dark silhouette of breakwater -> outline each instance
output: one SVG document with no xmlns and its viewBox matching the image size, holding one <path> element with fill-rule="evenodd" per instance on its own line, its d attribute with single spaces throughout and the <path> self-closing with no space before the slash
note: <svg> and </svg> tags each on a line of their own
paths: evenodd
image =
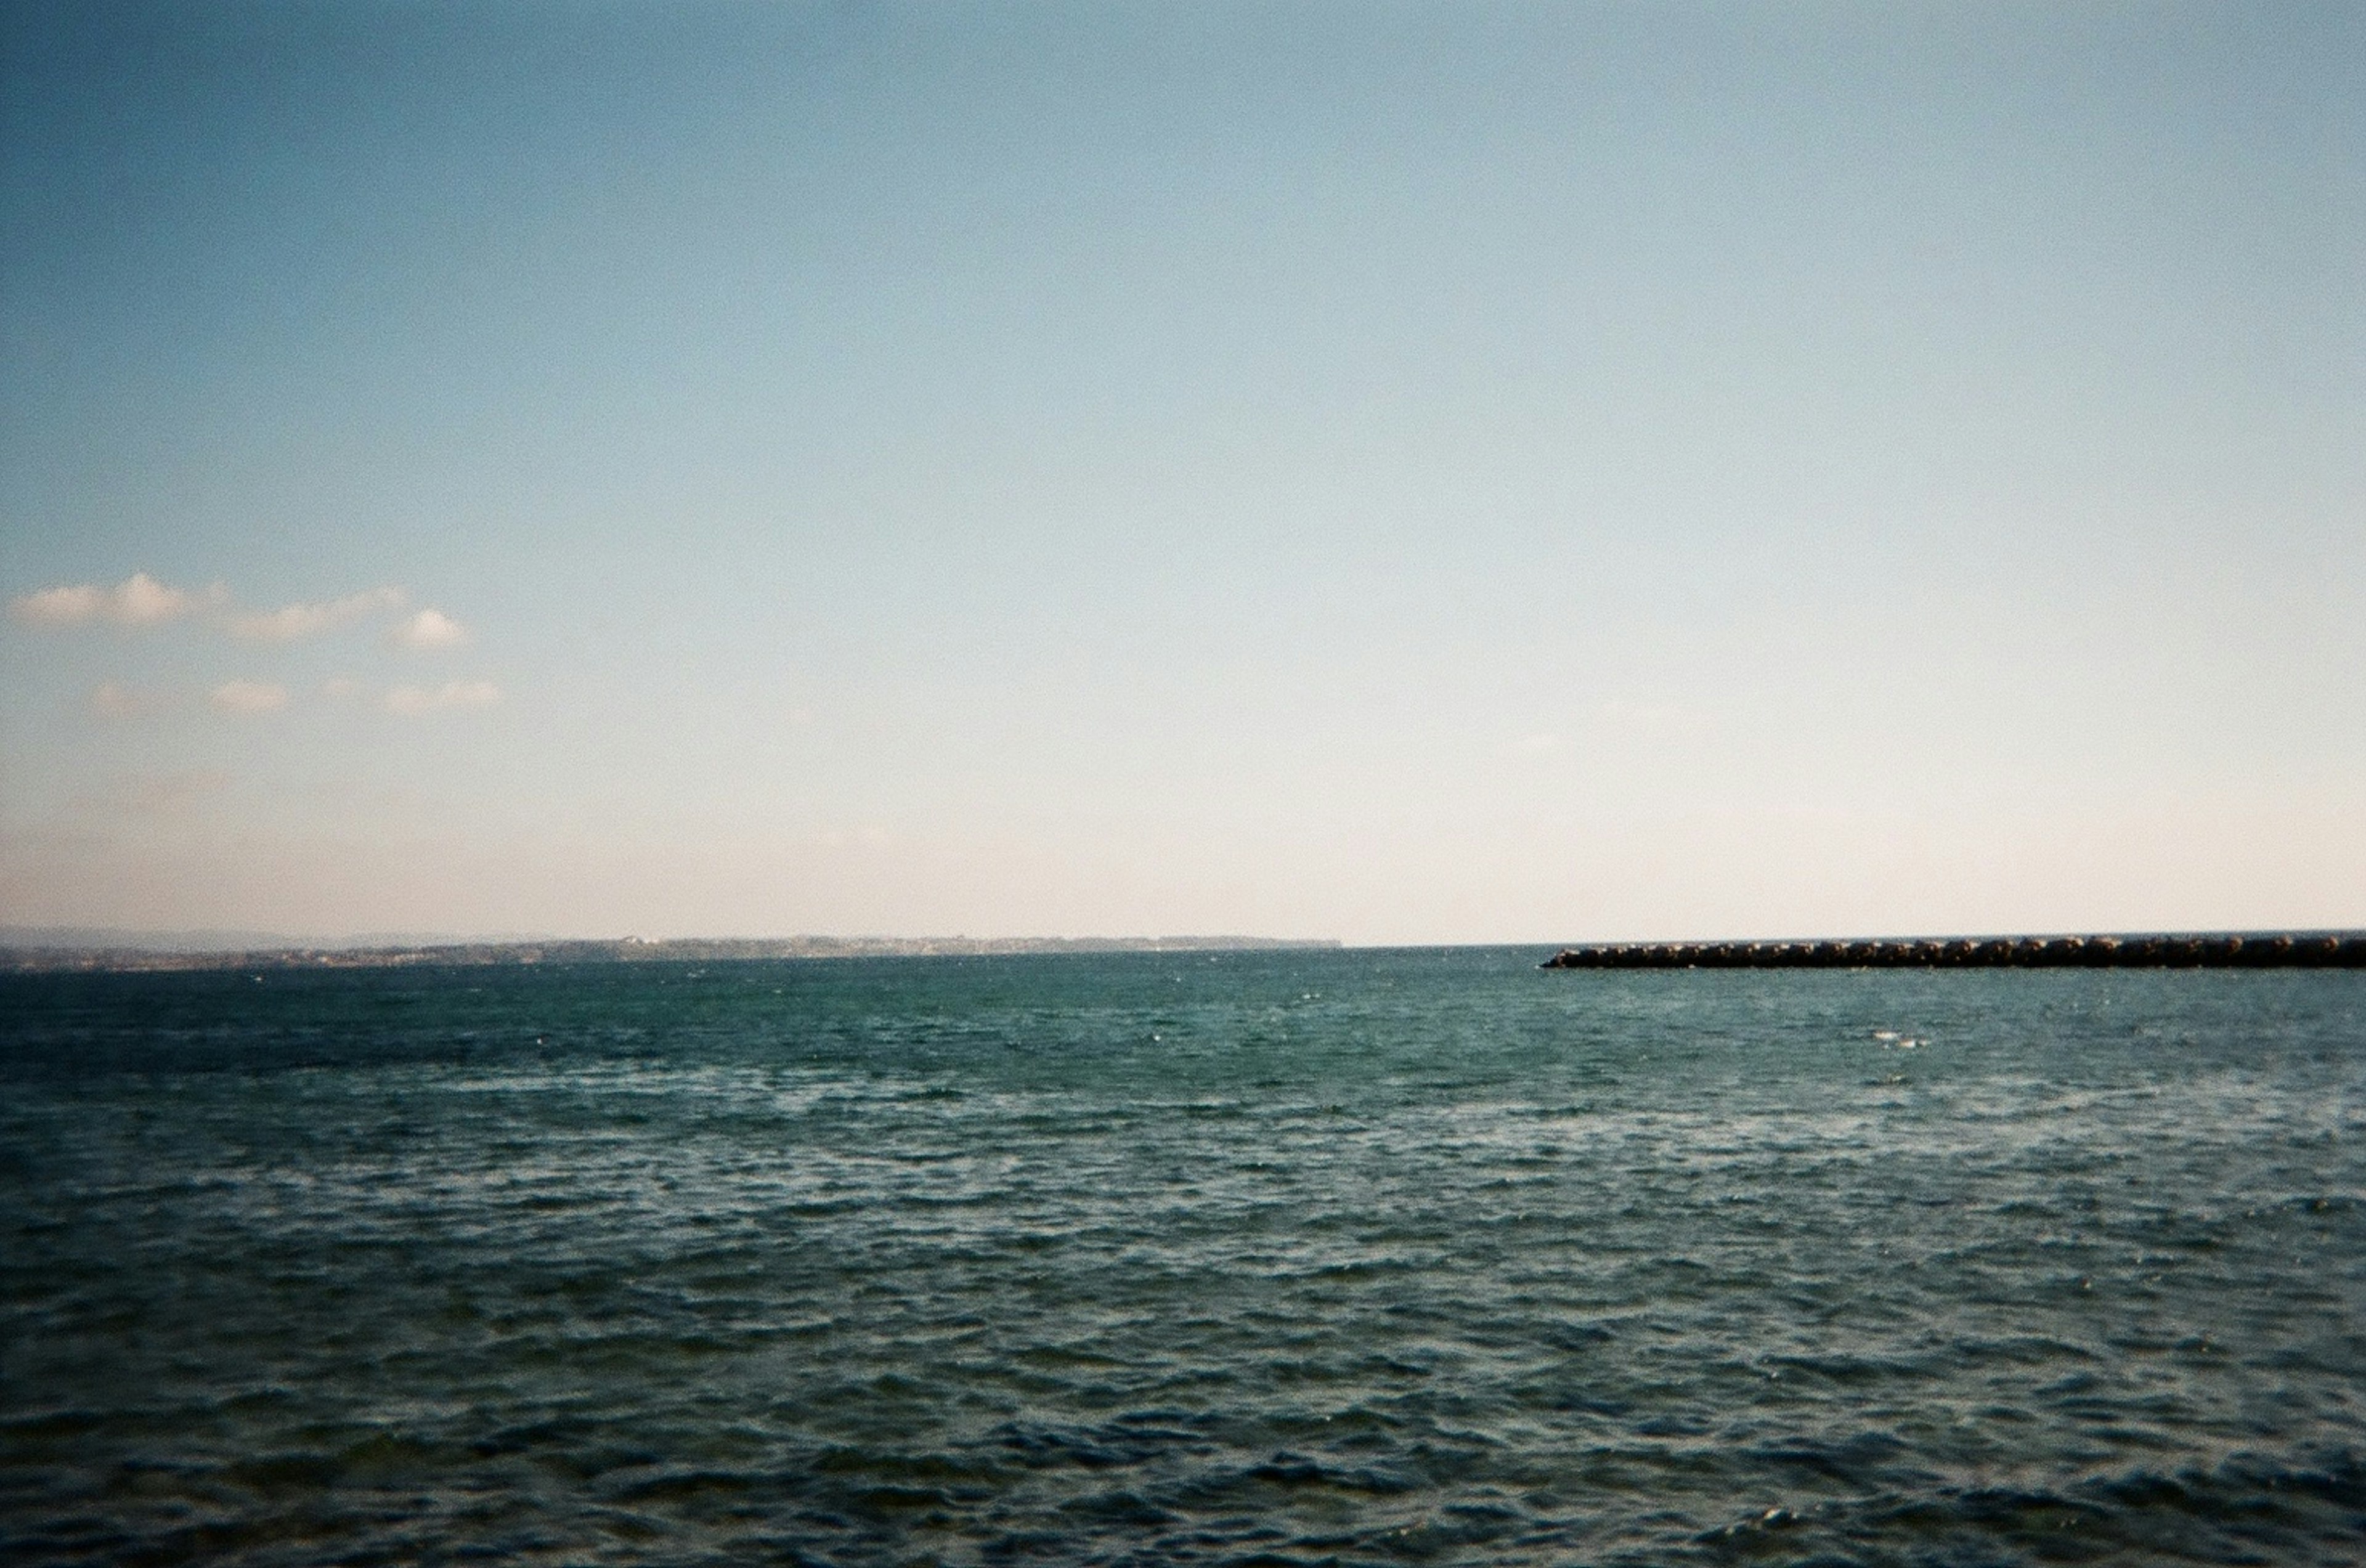
<svg viewBox="0 0 2366 1568">
<path fill-rule="evenodd" d="M 1976 938 L 1902 938 L 1820 941 L 1594 943 L 1565 948 L 1539 966 L 1560 969 L 2079 967 L 2165 968 L 2366 968 L 2366 932 L 2341 932 L 2031 936 Z"/>
</svg>

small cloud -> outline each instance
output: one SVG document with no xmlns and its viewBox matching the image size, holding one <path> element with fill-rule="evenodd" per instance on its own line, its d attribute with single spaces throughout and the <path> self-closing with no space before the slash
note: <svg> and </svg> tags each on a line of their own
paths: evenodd
<svg viewBox="0 0 2366 1568">
<path fill-rule="evenodd" d="M 136 716 L 147 711 L 150 705 L 145 696 L 110 680 L 99 685 L 91 692 L 88 702 L 90 711 L 100 717 L 118 719 Z"/>
<path fill-rule="evenodd" d="M 485 681 L 455 682 L 432 689 L 405 685 L 390 690 L 384 700 L 389 712 L 412 716 L 440 709 L 489 706 L 501 701 L 501 692 L 492 682 Z"/>
<path fill-rule="evenodd" d="M 1549 733 L 1536 733 L 1518 739 L 1508 745 L 1505 750 L 1513 755 L 1534 757 L 1548 755 L 1559 750 L 1563 744 L 1560 735 Z"/>
<path fill-rule="evenodd" d="M 469 634 L 459 622 L 433 608 L 423 608 L 399 624 L 391 634 L 392 639 L 399 646 L 420 650 L 434 650 L 459 647 L 468 641 Z"/>
<path fill-rule="evenodd" d="M 388 586 L 327 602 L 290 604 L 273 611 L 252 613 L 232 618 L 228 626 L 233 636 L 252 641 L 289 642 L 310 637 L 332 627 L 378 611 L 400 608 L 406 598 L 400 588 Z"/>
<path fill-rule="evenodd" d="M 51 627 L 82 624 L 98 618 L 106 600 L 106 591 L 92 584 L 54 587 L 18 596 L 10 602 L 10 614 L 19 621 L 38 626 Z"/>
<path fill-rule="evenodd" d="M 111 588 L 90 584 L 57 586 L 19 596 L 10 602 L 10 614 L 23 623 L 42 627 L 63 627 L 103 620 L 131 626 L 153 626 L 173 619 L 220 596 L 219 590 L 204 595 L 168 586 L 141 571 Z"/>
<path fill-rule="evenodd" d="M 285 708 L 290 696 L 285 686 L 241 680 L 233 680 L 215 688 L 209 694 L 209 700 L 220 711 L 245 715 L 258 715 Z"/>
<path fill-rule="evenodd" d="M 109 617 L 124 625 L 153 625 L 179 616 L 197 605 L 197 598 L 187 592 L 167 586 L 141 572 L 120 583 L 108 595 L 106 612 Z"/>
<path fill-rule="evenodd" d="M 322 683 L 321 690 L 323 696 L 337 700 L 349 700 L 358 695 L 361 689 L 359 682 L 348 677 L 339 676 L 330 678 Z"/>
</svg>

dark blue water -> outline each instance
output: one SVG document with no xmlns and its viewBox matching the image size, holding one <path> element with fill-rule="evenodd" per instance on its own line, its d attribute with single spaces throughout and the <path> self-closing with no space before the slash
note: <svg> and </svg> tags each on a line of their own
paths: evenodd
<svg viewBox="0 0 2366 1568">
<path fill-rule="evenodd" d="M 2293 972 L 1539 973 L 1533 951 L 1456 951 L 0 978 L 0 1556 L 13 1562 L 1119 1563 L 2358 1562 L 2366 1547 L 2366 975 Z"/>
</svg>

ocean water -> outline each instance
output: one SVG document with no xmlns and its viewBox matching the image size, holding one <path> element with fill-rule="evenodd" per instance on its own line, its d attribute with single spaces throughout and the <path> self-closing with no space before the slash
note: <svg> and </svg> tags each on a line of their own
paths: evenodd
<svg viewBox="0 0 2366 1568">
<path fill-rule="evenodd" d="M 2366 975 L 2304 972 L 1543 973 L 1526 948 L 205 975 L 0 976 L 0 1557 L 12 1563 L 1718 1563 L 2356 1562 L 2366 1559 Z"/>
</svg>

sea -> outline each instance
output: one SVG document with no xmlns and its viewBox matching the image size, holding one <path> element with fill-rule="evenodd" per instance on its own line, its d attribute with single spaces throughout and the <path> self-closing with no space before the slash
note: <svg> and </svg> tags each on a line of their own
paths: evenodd
<svg viewBox="0 0 2366 1568">
<path fill-rule="evenodd" d="M 2366 974 L 2304 971 L 1542 972 L 1542 948 L 1456 948 L 0 976 L 0 1559 L 11 1564 L 1733 1564 L 2309 1563 L 2366 1562 Z"/>
</svg>

